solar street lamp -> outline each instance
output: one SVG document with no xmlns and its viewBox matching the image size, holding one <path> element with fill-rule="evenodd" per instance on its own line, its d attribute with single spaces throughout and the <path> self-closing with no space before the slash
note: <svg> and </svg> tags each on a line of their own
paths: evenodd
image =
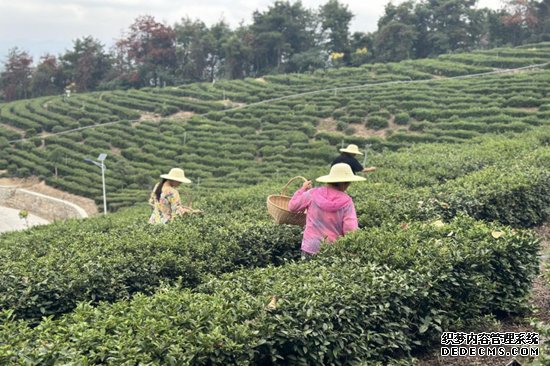
<svg viewBox="0 0 550 366">
<path fill-rule="evenodd" d="M 105 176 L 105 171 L 106 167 L 104 163 L 105 158 L 106 160 L 107 154 L 103 153 L 100 153 L 96 161 L 89 158 L 84 158 L 84 161 L 91 163 L 101 168 L 102 179 L 103 199 L 104 215 L 108 214 L 107 213 L 106 195 Z"/>
</svg>

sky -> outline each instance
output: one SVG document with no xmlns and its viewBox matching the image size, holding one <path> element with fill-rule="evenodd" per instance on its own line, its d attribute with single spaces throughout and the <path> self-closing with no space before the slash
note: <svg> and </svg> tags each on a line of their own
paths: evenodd
<svg viewBox="0 0 550 366">
<path fill-rule="evenodd" d="M 9 49 L 16 46 L 32 55 L 36 64 L 40 57 L 47 53 L 58 55 L 73 47 L 73 40 L 90 35 L 102 42 L 108 50 L 139 15 L 151 15 L 158 21 L 171 25 L 186 17 L 203 20 L 207 25 L 211 25 L 223 18 L 233 29 L 241 22 L 249 25 L 252 21 L 252 14 L 255 10 L 266 11 L 275 0 L 86 0 L 0 0 L 0 63 L 4 63 Z M 384 6 L 391 0 L 340 0 L 341 4 L 346 4 L 355 16 L 350 27 L 352 32 L 358 31 L 369 32 L 376 30 L 377 21 L 384 11 Z M 329 0 L 302 0 L 303 7 L 310 9 L 317 9 Z M 478 7 L 500 8 L 502 0 L 478 0 Z M 392 0 L 396 5 L 403 0 Z"/>
</svg>

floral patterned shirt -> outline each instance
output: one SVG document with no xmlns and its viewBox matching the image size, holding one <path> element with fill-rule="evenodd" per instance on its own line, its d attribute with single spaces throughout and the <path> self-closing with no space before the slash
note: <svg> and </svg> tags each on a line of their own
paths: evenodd
<svg viewBox="0 0 550 366">
<path fill-rule="evenodd" d="M 160 196 L 160 200 L 156 199 L 155 191 L 158 185 L 158 183 L 153 190 L 148 203 L 154 208 L 148 223 L 155 224 L 165 224 L 173 219 L 177 215 L 182 215 L 189 211 L 189 209 L 183 206 L 181 202 L 179 192 L 173 187 L 167 184 L 164 185 Z"/>
</svg>

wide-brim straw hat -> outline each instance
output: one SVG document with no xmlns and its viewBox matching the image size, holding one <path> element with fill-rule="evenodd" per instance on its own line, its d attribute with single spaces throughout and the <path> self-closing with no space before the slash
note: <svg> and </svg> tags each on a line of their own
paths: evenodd
<svg viewBox="0 0 550 366">
<path fill-rule="evenodd" d="M 364 181 L 367 180 L 363 177 L 358 176 L 354 174 L 349 164 L 343 163 L 338 163 L 331 167 L 329 175 L 321 176 L 316 179 L 317 182 L 328 183 L 353 182 Z"/>
<path fill-rule="evenodd" d="M 164 174 L 159 176 L 164 179 L 180 182 L 183 183 L 192 183 L 192 181 L 185 177 L 184 170 L 179 168 L 172 168 L 168 174 Z"/>
<path fill-rule="evenodd" d="M 349 144 L 346 148 L 342 148 L 338 150 L 341 152 L 343 152 L 358 155 L 363 155 L 363 153 L 359 151 L 358 146 L 354 144 Z"/>
</svg>

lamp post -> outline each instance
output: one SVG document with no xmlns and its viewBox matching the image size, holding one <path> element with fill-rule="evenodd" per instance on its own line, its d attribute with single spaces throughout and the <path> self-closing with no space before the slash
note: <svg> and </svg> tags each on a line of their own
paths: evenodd
<svg viewBox="0 0 550 366">
<path fill-rule="evenodd" d="M 103 199 L 104 215 L 108 214 L 107 213 L 106 195 L 105 176 L 105 171 L 106 167 L 104 163 L 105 158 L 106 160 L 107 154 L 103 153 L 102 153 L 98 156 L 97 160 L 99 161 L 95 161 L 89 158 L 85 158 L 84 161 L 91 163 L 101 168 L 102 179 Z"/>
</svg>

